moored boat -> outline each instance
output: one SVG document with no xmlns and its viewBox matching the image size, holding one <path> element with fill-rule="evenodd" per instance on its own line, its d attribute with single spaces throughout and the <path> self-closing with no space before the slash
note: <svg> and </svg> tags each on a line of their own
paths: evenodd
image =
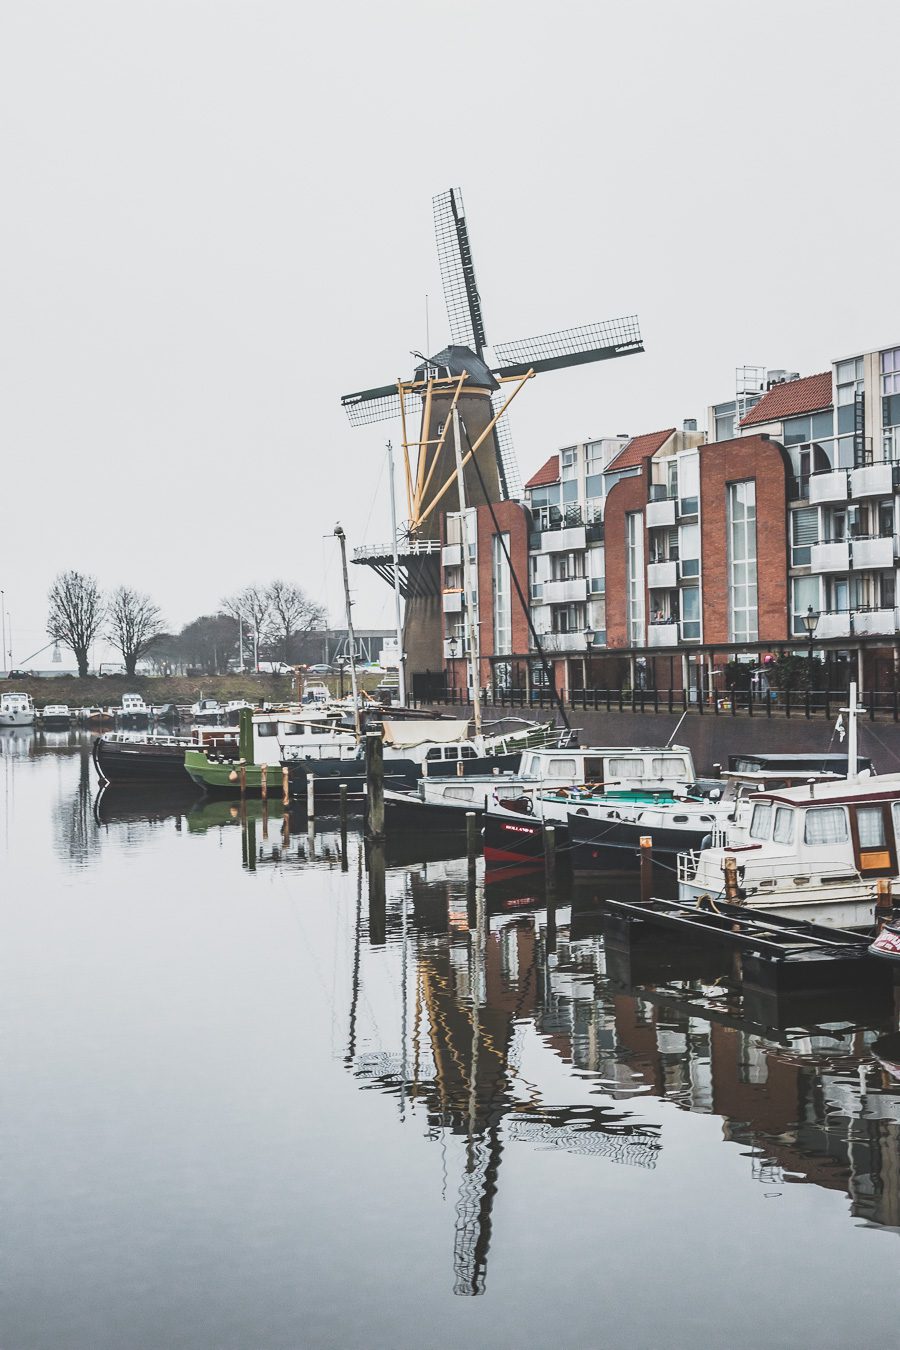
<svg viewBox="0 0 900 1350">
<path fill-rule="evenodd" d="M 72 722 L 72 711 L 66 704 L 50 704 L 43 708 L 40 715 L 41 725 L 46 729 L 68 729 Z"/>
<path fill-rule="evenodd" d="M 30 695 L 24 692 L 10 692 L 0 695 L 0 727 L 24 727 L 33 726 L 35 719 L 35 711 L 33 702 Z"/>
</svg>

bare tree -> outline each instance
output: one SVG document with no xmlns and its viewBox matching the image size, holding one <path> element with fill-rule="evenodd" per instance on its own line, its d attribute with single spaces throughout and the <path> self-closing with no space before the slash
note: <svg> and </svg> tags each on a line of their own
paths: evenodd
<svg viewBox="0 0 900 1350">
<path fill-rule="evenodd" d="M 272 618 L 272 608 L 267 590 L 257 585 L 250 585 L 234 596 L 226 597 L 222 602 L 222 608 L 240 622 L 246 623 L 252 631 L 254 644 L 254 664 L 258 663 L 260 646 L 265 642 Z"/>
<path fill-rule="evenodd" d="M 137 662 L 150 647 L 155 637 L 163 631 L 163 625 L 160 610 L 148 595 L 121 585 L 110 598 L 107 611 L 107 637 L 114 647 L 121 652 L 127 676 L 135 676 Z"/>
<path fill-rule="evenodd" d="M 105 615 L 105 604 L 95 578 L 72 570 L 58 574 L 48 594 L 49 608 L 47 631 L 50 637 L 70 648 L 76 660 L 79 677 L 87 677 L 90 646 L 100 631 Z"/>
<path fill-rule="evenodd" d="M 289 662 L 292 639 L 295 635 L 321 626 L 325 617 L 325 608 L 311 600 L 301 588 L 276 578 L 266 589 L 272 615 L 271 630 L 273 642 L 277 641 L 281 649 L 281 660 Z"/>
</svg>

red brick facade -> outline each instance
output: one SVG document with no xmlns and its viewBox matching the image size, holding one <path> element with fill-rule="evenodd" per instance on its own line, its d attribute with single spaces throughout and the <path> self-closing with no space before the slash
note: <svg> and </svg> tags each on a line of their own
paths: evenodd
<svg viewBox="0 0 900 1350">
<path fill-rule="evenodd" d="M 781 445 L 760 434 L 700 447 L 700 507 L 702 572 L 703 640 L 708 643 L 729 642 L 728 587 L 728 484 L 755 479 L 759 641 L 778 641 L 788 637 L 787 457 Z"/>
</svg>

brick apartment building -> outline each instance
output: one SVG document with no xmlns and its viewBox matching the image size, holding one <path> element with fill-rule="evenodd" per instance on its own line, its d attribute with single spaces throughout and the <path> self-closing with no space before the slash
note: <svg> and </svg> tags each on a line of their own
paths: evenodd
<svg viewBox="0 0 900 1350">
<path fill-rule="evenodd" d="M 525 485 L 523 504 L 507 502 L 495 508 L 557 688 L 642 686 L 723 692 L 724 665 L 730 660 L 758 661 L 766 652 L 809 651 L 805 618 L 818 615 L 813 642 L 835 688 L 852 672 L 866 690 L 892 688 L 898 666 L 897 572 L 900 530 L 900 345 L 855 354 L 812 376 L 754 367 L 739 370 L 734 400 L 709 406 L 706 435 L 692 422 L 633 437 L 611 436 L 565 447 L 551 456 Z M 481 651 L 480 683 L 534 689 L 547 681 L 507 566 L 499 553 L 489 509 L 472 511 Z M 465 687 L 465 660 L 459 515 L 446 517 L 442 562 L 446 673 L 451 686 Z"/>
</svg>

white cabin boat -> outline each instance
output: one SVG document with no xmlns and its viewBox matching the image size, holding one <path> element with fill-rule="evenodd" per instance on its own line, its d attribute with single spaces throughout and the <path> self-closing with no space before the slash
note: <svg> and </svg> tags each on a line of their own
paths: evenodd
<svg viewBox="0 0 900 1350">
<path fill-rule="evenodd" d="M 735 858 L 741 903 L 750 908 L 842 928 L 866 928 L 873 923 L 877 879 L 899 880 L 898 849 L 900 842 L 900 774 L 819 782 L 755 794 L 750 801 L 750 820 L 737 839 L 715 839 L 711 847 L 678 856 L 679 899 L 690 904 L 703 896 L 723 896 L 725 858 Z"/>
<path fill-rule="evenodd" d="M 141 695 L 125 693 L 122 697 L 121 709 L 115 710 L 122 719 L 134 722 L 142 721 L 149 722 L 150 710 Z"/>
<path fill-rule="evenodd" d="M 221 719 L 223 712 L 222 706 L 216 699 L 200 699 L 192 705 L 190 711 L 192 720 L 195 724 L 204 725 L 217 724 Z"/>
<path fill-rule="evenodd" d="M 48 729 L 65 729 L 71 727 L 72 713 L 68 705 L 45 705 L 41 713 L 41 721 L 43 726 Z"/>
<path fill-rule="evenodd" d="M 29 694 L 22 692 L 8 692 L 0 695 L 0 726 L 9 727 L 24 727 L 33 726 L 35 719 L 35 711 L 33 702 Z"/>
</svg>

